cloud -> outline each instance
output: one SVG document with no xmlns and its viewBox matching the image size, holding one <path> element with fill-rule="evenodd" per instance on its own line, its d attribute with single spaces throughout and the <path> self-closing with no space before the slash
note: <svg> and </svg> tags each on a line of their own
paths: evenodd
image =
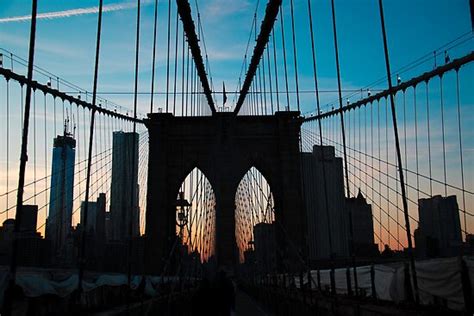
<svg viewBox="0 0 474 316">
<path fill-rule="evenodd" d="M 216 0 L 209 3 L 206 7 L 205 13 L 209 16 L 216 18 L 220 18 L 231 15 L 237 13 L 244 12 L 249 9 L 250 3 L 247 1 L 219 0 Z"/>
<path fill-rule="evenodd" d="M 37 19 L 43 19 L 47 20 L 77 16 L 98 13 L 99 9 L 96 5 L 95 7 L 81 8 L 60 11 L 41 13 L 37 15 Z M 107 5 L 103 6 L 103 12 L 109 12 L 125 10 L 136 8 L 136 3 L 124 3 L 122 4 L 117 4 Z M 23 22 L 31 20 L 31 15 L 26 15 L 22 16 L 18 16 L 12 17 L 0 18 L 0 23 Z"/>
</svg>

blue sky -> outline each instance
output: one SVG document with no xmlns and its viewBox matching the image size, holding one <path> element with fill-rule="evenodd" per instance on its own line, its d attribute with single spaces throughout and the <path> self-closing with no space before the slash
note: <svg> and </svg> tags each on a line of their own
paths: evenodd
<svg viewBox="0 0 474 316">
<path fill-rule="evenodd" d="M 385 1 L 386 20 L 392 69 L 397 69 L 471 30 L 468 0 L 401 1 Z M 361 88 L 385 75 L 385 71 L 377 1 L 361 0 L 354 1 L 338 0 L 336 7 L 343 89 Z M 38 27 L 36 64 L 86 89 L 91 91 L 96 27 L 96 14 L 90 14 L 63 18 L 39 20 Z M 221 82 L 225 80 L 228 92 L 235 90 L 257 1 L 203 0 L 199 3 L 213 78 L 217 90 L 221 89 Z M 104 1 L 106 6 L 120 4 L 128 5 L 126 9 L 104 13 L 99 86 L 100 91 L 133 91 L 133 73 L 135 29 L 135 9 L 132 1 Z M 314 14 L 318 70 L 322 89 L 337 89 L 333 46 L 330 1 L 312 1 Z M 299 71 L 301 89 L 312 89 L 312 73 L 306 0 L 295 0 L 295 10 Z M 153 16 L 153 1 L 142 1 L 140 73 L 139 91 L 149 91 L 150 87 Z M 29 22 L 0 23 L 0 47 L 7 49 L 23 57 L 27 57 Z M 167 1 L 159 1 L 159 17 L 157 89 L 164 92 L 166 57 L 166 28 Z M 75 1 L 39 1 L 38 13 L 45 13 L 97 6 L 97 1 L 84 0 L 79 2 Z M 29 1 L 13 0 L 0 2 L 0 18 L 28 15 L 31 9 Z M 289 9 L 289 1 L 284 1 L 287 48 L 290 78 L 293 74 Z M 449 53 L 455 58 L 472 49 L 473 43 L 472 39 Z M 132 104 L 132 96 L 105 96 L 129 108 Z M 303 98 L 302 112 L 313 110 L 312 100 Z M 335 94 L 322 94 L 323 103 L 335 101 Z M 265 2 L 261 1 L 258 12 L 259 25 L 263 15 Z M 147 97 L 140 97 L 141 112 L 146 112 Z M 422 69 L 418 68 L 411 73 L 404 74 L 404 79 L 420 73 Z M 422 66 L 429 70 L 433 65 L 433 61 Z M 290 81 L 290 90 L 294 83 Z"/>
<path fill-rule="evenodd" d="M 394 74 L 399 69 L 451 41 L 462 36 L 458 46 L 449 50 L 451 59 L 463 56 L 474 49 L 474 44 L 468 0 L 385 0 L 384 5 L 391 65 Z M 336 0 L 336 9 L 342 83 L 342 89 L 360 89 L 370 86 L 372 90 L 386 89 L 386 80 L 371 86 L 374 81 L 386 77 L 378 3 L 372 0 Z M 75 16 L 38 20 L 36 46 L 35 64 L 89 91 L 92 87 L 97 14 L 84 14 Z M 224 80 L 227 92 L 236 90 L 257 1 L 238 0 L 200 0 L 199 4 L 207 48 L 215 87 L 219 91 Z M 104 13 L 99 80 L 98 86 L 99 92 L 132 92 L 134 83 L 135 26 L 136 10 L 134 1 L 104 0 L 105 7 L 117 9 Z M 330 4 L 330 0 L 312 0 L 320 89 L 335 91 L 337 87 Z M 9 18 L 30 15 L 31 3 L 26 0 L 0 0 L 0 47 L 24 58 L 28 57 L 28 42 L 30 25 L 28 21 L 8 21 Z M 474 67 L 471 63 L 460 71 L 461 86 L 463 139 L 466 176 L 466 187 L 472 191 L 474 184 L 474 132 L 470 127 L 474 122 L 472 107 L 474 103 Z M 300 90 L 313 90 L 312 64 L 306 0 L 294 0 Z M 460 186 L 457 143 L 457 119 L 455 105 L 454 78 L 452 72 L 446 79 L 445 99 L 448 160 L 453 162 L 449 167 L 448 182 Z M 153 14 L 153 0 L 142 0 L 139 91 L 150 91 Z M 159 17 L 156 78 L 156 91 L 165 91 L 166 77 L 166 39 L 167 1 L 159 1 Z M 440 138 L 437 82 L 432 82 L 429 94 L 433 101 L 432 123 L 432 144 L 438 159 L 434 162 L 434 177 L 442 179 L 440 163 Z M 38 14 L 96 7 L 99 2 L 90 0 L 70 1 L 39 0 Z M 284 13 L 290 90 L 294 90 L 294 74 L 291 35 L 289 1 L 284 0 Z M 17 161 L 19 147 L 20 123 L 19 110 L 11 114 L 11 126 L 19 130 L 11 136 L 10 142 L 14 155 L 10 157 L 10 166 Z M 427 61 L 400 75 L 404 81 L 434 68 L 435 61 L 430 57 Z M 409 168 L 413 170 L 413 121 L 412 104 L 408 101 L 408 115 Z M 102 96 L 129 109 L 133 107 L 133 95 L 102 94 Z M 301 94 L 301 107 L 303 114 L 315 110 L 314 94 Z M 336 92 L 323 92 L 320 96 L 324 110 L 336 105 L 337 96 Z M 426 140 L 420 138 L 420 156 L 422 173 L 427 175 Z M 149 95 L 139 95 L 138 104 L 140 113 L 147 113 L 149 106 Z M 280 25 L 277 20 L 276 37 L 278 59 L 282 59 Z M 0 87 L 1 123 L 6 119 L 3 106 L 5 84 L 2 80 Z M 261 1 L 257 10 L 259 26 L 265 10 L 265 1 Z M 419 113 L 420 134 L 425 135 L 426 117 Z M 39 172 L 47 174 L 49 168 L 38 158 Z M 158 107 L 165 107 L 163 95 L 154 98 Z M 421 94 L 417 95 L 418 103 L 424 105 L 423 87 L 419 87 Z M 444 63 L 442 50 L 437 59 L 437 65 Z M 15 65 L 15 72 L 27 73 L 21 66 Z M 471 211 L 474 200 L 471 195 L 467 203 Z M 296 99 L 292 93 L 290 102 L 293 110 Z M 3 176 L 0 185 L 4 193 L 5 180 Z M 37 76 L 36 80 L 45 82 L 48 78 Z M 3 170 L 6 158 L 0 158 Z M 351 100 L 359 99 L 362 95 L 356 94 Z M 10 188 L 17 183 L 10 178 Z M 0 138 L 0 147 L 4 146 L 4 138 Z M 361 146 L 355 140 L 350 146 Z M 284 74 L 280 64 L 279 75 Z M 234 96 L 230 95 L 228 102 L 232 102 Z M 84 123 L 79 129 L 87 130 Z M 192 13 L 196 13 L 193 0 Z M 414 208 L 411 213 L 416 216 L 417 212 Z M 284 87 L 280 79 L 280 91 Z M 435 193 L 443 191 L 440 186 Z M 48 137 L 54 133 L 48 130 Z M 217 101 L 222 102 L 219 95 Z"/>
</svg>

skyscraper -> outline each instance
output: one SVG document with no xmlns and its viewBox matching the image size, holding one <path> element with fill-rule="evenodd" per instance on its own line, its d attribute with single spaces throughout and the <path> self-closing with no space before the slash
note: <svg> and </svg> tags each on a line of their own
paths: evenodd
<svg viewBox="0 0 474 316">
<path fill-rule="evenodd" d="M 418 203 L 419 219 L 418 229 L 415 232 L 415 242 L 417 255 L 424 257 L 449 256 L 454 256 L 458 255 L 462 244 L 462 239 L 458 204 L 455 196 L 443 197 L 439 195 L 424 199 L 419 199 Z"/>
<path fill-rule="evenodd" d="M 68 130 L 68 119 L 64 126 L 64 131 L 63 136 L 59 135 L 54 139 L 54 143 L 52 161 L 50 195 L 49 212 L 46 224 L 46 238 L 51 241 L 52 252 L 53 256 L 63 255 L 65 250 L 66 240 L 71 231 L 72 219 L 73 197 L 75 153 L 76 142 L 72 135 Z"/>
<path fill-rule="evenodd" d="M 88 246 L 86 249 L 87 264 L 88 268 L 99 269 L 103 267 L 103 259 L 105 255 L 105 245 L 106 241 L 105 230 L 106 201 L 106 197 L 105 193 L 100 193 L 96 202 L 88 202 L 87 224 L 85 220 L 85 208 L 86 202 L 82 201 L 81 207 L 80 228 L 79 232 L 85 229 L 86 235 L 85 233 L 86 242 Z"/>
<path fill-rule="evenodd" d="M 138 133 L 121 132 L 113 132 L 112 176 L 111 188 L 110 209 L 112 228 L 112 240 L 124 241 L 129 238 L 129 233 L 130 217 L 132 220 L 132 237 L 139 236 L 139 217 L 138 194 L 138 147 L 139 137 Z"/>
<path fill-rule="evenodd" d="M 106 206 L 106 197 L 105 193 L 100 193 L 98 198 L 96 202 L 88 202 L 88 210 L 87 223 L 85 223 L 85 201 L 82 202 L 81 207 L 81 211 L 80 218 L 81 226 L 86 229 L 86 232 L 94 235 L 94 238 L 100 239 L 105 241 L 105 234 Z"/>
<path fill-rule="evenodd" d="M 322 146 L 323 154 L 321 157 L 321 147 L 314 145 L 312 153 L 302 153 L 302 167 L 304 195 L 307 215 L 307 221 L 309 252 L 309 256 L 310 260 L 330 259 L 331 255 L 329 239 L 329 233 L 331 237 L 332 255 L 335 257 L 347 257 L 349 254 L 349 229 L 347 212 L 345 206 L 345 197 L 344 192 L 342 159 L 335 156 L 335 151 L 333 146 Z M 326 186 L 323 180 L 323 160 L 326 174 Z M 328 202 L 328 209 L 326 210 L 325 194 L 327 194 Z M 327 216 L 327 210 L 329 213 L 329 219 Z"/>
<path fill-rule="evenodd" d="M 351 211 L 352 217 L 353 237 L 354 255 L 359 256 L 370 257 L 378 254 L 378 248 L 374 241 L 374 231 L 371 205 L 367 203 L 365 198 L 359 189 L 358 197 L 350 198 L 346 198 L 346 206 L 347 212 Z"/>
</svg>

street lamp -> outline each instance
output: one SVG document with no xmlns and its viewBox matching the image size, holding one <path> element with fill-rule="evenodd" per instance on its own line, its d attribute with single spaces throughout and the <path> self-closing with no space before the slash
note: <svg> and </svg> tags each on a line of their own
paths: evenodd
<svg viewBox="0 0 474 316">
<path fill-rule="evenodd" d="M 185 198 L 184 196 L 184 192 L 180 191 L 178 195 L 178 198 L 176 202 L 176 208 L 177 214 L 176 223 L 177 225 L 180 229 L 180 236 L 182 233 L 183 228 L 187 225 L 188 221 L 189 209 L 191 205 Z"/>
</svg>

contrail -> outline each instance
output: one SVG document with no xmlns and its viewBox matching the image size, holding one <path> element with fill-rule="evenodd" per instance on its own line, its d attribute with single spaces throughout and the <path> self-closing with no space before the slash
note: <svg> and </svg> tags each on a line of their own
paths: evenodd
<svg viewBox="0 0 474 316">
<path fill-rule="evenodd" d="M 90 7 L 88 8 L 81 8 L 61 11 L 42 13 L 37 15 L 37 19 L 53 19 L 84 15 L 97 13 L 100 9 L 97 7 Z M 127 3 L 123 4 L 119 4 L 107 5 L 103 6 L 103 12 L 110 12 L 131 9 L 136 8 L 137 5 L 134 3 Z M 31 18 L 30 14 L 24 16 L 8 17 L 4 18 L 0 18 L 0 23 L 19 22 L 29 21 Z"/>
</svg>

